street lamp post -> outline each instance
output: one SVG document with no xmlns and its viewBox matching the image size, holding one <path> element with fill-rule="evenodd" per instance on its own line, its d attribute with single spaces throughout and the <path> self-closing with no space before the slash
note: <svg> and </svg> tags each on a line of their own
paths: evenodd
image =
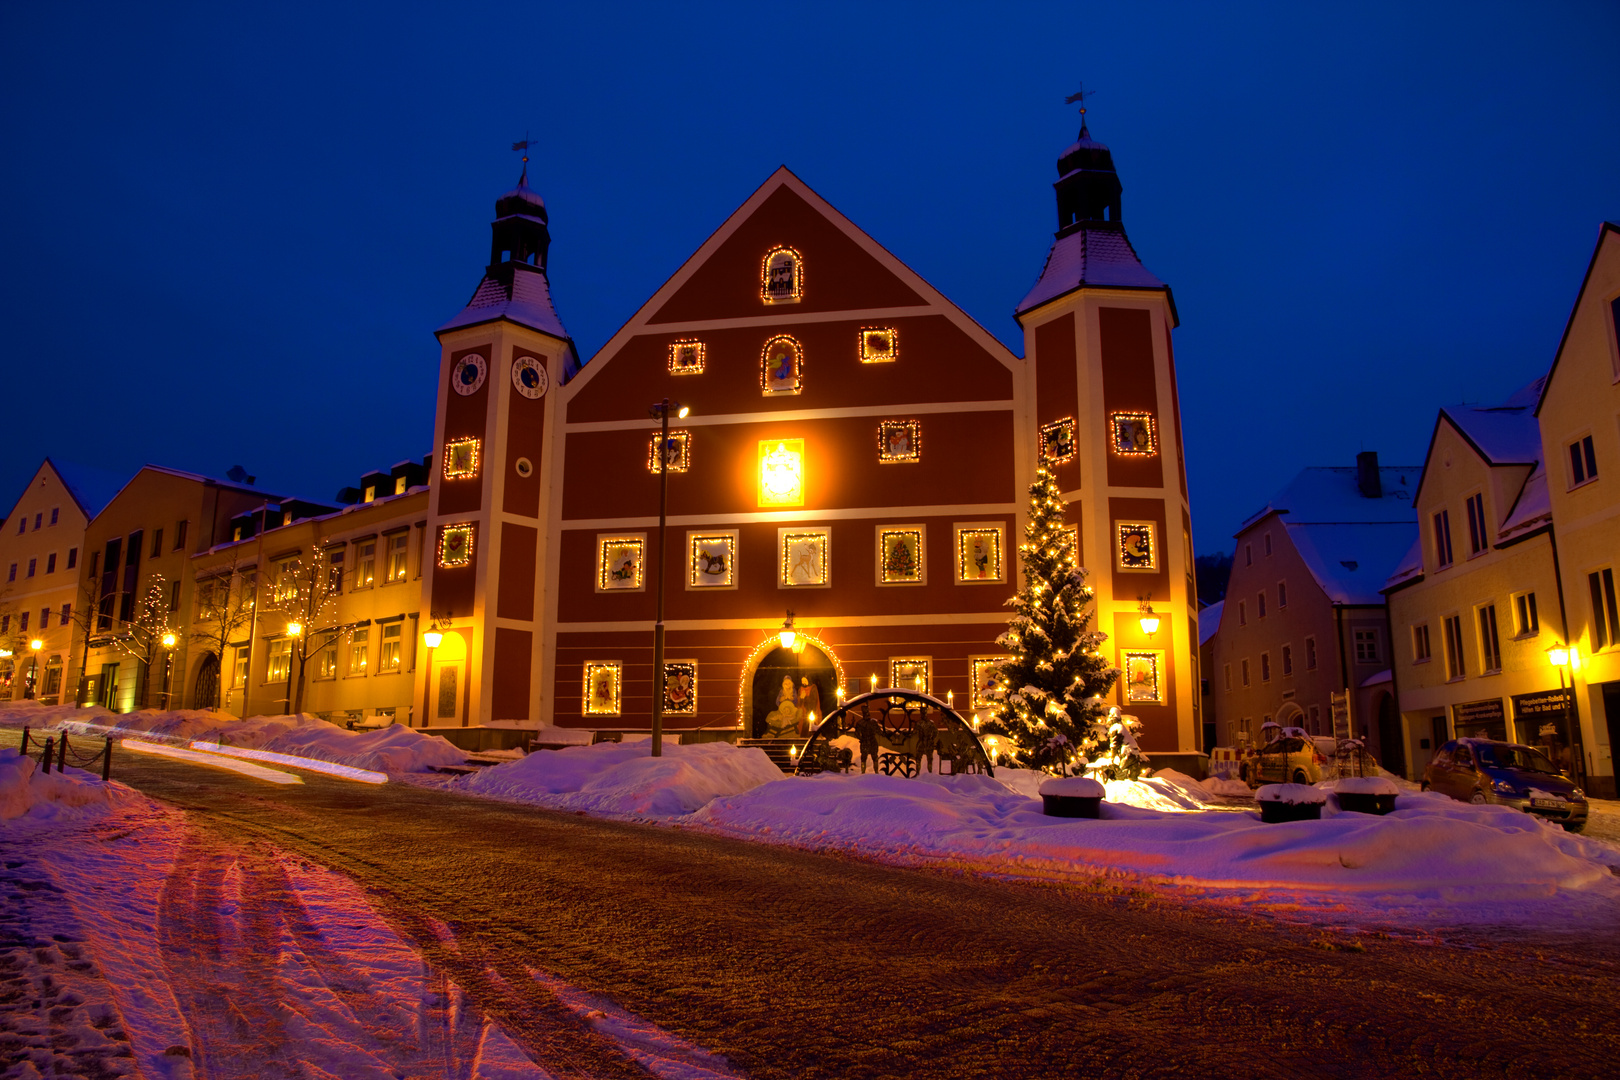
<svg viewBox="0 0 1620 1080">
<path fill-rule="evenodd" d="M 38 682 L 39 654 L 43 647 L 43 639 L 35 638 L 29 641 L 32 658 L 29 674 L 26 681 L 24 697 L 28 699 L 34 698 L 36 686 Z"/>
<path fill-rule="evenodd" d="M 665 629 L 664 625 L 665 603 L 665 567 L 668 475 L 674 456 L 670 453 L 669 420 L 671 410 L 675 410 L 678 417 L 685 418 L 690 410 L 667 397 L 650 407 L 650 414 L 661 422 L 657 458 L 659 466 L 660 504 L 655 570 L 656 610 L 654 636 L 651 736 L 651 756 L 660 757 L 662 750 Z"/>
<path fill-rule="evenodd" d="M 298 679 L 297 688 L 300 698 L 302 687 L 302 666 L 301 643 L 297 641 L 303 633 L 303 627 L 301 623 L 296 621 L 290 621 L 286 628 L 286 634 L 290 638 L 295 640 L 291 651 L 290 662 L 298 666 Z M 289 670 L 289 683 L 288 687 L 289 695 L 285 708 L 284 716 L 291 714 L 293 703 L 293 688 L 292 675 Z M 301 709 L 301 700 L 297 703 Z"/>
<path fill-rule="evenodd" d="M 1565 736 L 1569 740 L 1572 750 L 1578 746 L 1578 733 L 1571 721 L 1570 708 L 1574 687 L 1574 674 L 1571 668 L 1569 688 L 1566 692 L 1564 677 L 1565 667 L 1573 664 L 1574 649 L 1564 645 L 1554 645 L 1547 650 L 1549 661 L 1558 670 L 1560 686 L 1561 709 Z M 1584 782 L 1584 761 L 1578 753 L 1573 755 L 1572 771 L 1581 775 Z"/>
<path fill-rule="evenodd" d="M 172 652 L 178 639 L 174 633 L 170 632 L 164 634 L 161 639 L 161 644 L 165 651 L 165 660 L 162 695 L 164 708 L 168 708 L 170 704 L 170 685 L 172 666 Z"/>
</svg>

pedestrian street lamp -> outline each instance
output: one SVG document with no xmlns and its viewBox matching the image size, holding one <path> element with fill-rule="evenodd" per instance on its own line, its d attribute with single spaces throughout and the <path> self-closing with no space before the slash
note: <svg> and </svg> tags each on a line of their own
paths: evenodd
<svg viewBox="0 0 1620 1080">
<path fill-rule="evenodd" d="M 39 653 L 43 647 L 43 640 L 39 638 L 32 638 L 28 644 L 32 654 L 32 660 L 28 676 L 25 685 L 24 697 L 29 699 L 33 698 L 37 679 L 39 664 Z"/>
<path fill-rule="evenodd" d="M 170 704 L 170 685 L 172 666 L 172 654 L 177 642 L 177 635 L 172 632 L 167 632 L 162 635 L 160 642 L 165 652 L 164 670 L 162 696 L 165 709 Z"/>
<path fill-rule="evenodd" d="M 659 518 L 655 568 L 656 613 L 655 617 L 651 736 L 651 757 L 660 757 L 662 752 L 663 701 L 665 684 L 664 658 L 665 638 L 664 616 L 665 612 L 665 565 L 668 493 L 668 479 L 671 466 L 679 457 L 670 440 L 669 423 L 672 410 L 680 420 L 688 416 L 689 408 L 666 397 L 650 407 L 649 414 L 660 422 L 660 439 L 658 444 Z"/>
<path fill-rule="evenodd" d="M 1572 721 L 1571 710 L 1574 687 L 1574 668 L 1577 658 L 1576 650 L 1566 645 L 1556 643 L 1546 650 L 1549 662 L 1558 670 L 1562 717 L 1564 722 L 1564 733 L 1574 750 L 1578 745 L 1578 715 Z M 1573 768 L 1584 776 L 1584 762 L 1577 753 Z M 1570 669 L 1569 687 L 1566 692 L 1564 676 L 1566 666 Z"/>
</svg>

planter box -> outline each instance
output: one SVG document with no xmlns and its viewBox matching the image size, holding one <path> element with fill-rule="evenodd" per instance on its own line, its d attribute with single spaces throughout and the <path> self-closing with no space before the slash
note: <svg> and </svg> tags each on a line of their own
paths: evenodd
<svg viewBox="0 0 1620 1080">
<path fill-rule="evenodd" d="M 1273 801 L 1263 801 L 1259 803 L 1262 821 L 1268 823 L 1278 823 L 1307 820 L 1320 820 L 1323 803 L 1289 803 Z"/>
<path fill-rule="evenodd" d="M 1380 815 L 1388 814 L 1394 810 L 1396 794 L 1373 794 L 1342 792 L 1336 792 L 1339 809 L 1344 812 L 1353 812 Z"/>
</svg>

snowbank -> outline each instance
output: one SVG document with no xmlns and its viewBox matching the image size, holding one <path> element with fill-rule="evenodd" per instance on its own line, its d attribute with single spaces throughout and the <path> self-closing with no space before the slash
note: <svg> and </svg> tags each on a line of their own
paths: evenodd
<svg viewBox="0 0 1620 1080">
<path fill-rule="evenodd" d="M 12 748 L 0 749 L 0 822 L 26 816 L 33 819 L 79 816 L 73 811 L 105 809 L 115 803 L 140 798 L 123 784 L 105 783 L 85 771 L 70 767 L 64 772 L 43 773 L 35 760 Z"/>
<path fill-rule="evenodd" d="M 183 746 L 195 741 L 280 753 L 389 773 L 424 772 L 441 765 L 463 764 L 466 754 L 441 737 L 399 725 L 352 732 L 307 714 L 239 719 L 226 713 L 204 710 L 144 711 L 120 715 L 104 709 L 65 707 L 5 708 L 0 715 L 14 723 L 63 726 L 71 733 L 93 735 L 136 735 Z"/>
<path fill-rule="evenodd" d="M 519 802 L 613 816 L 668 817 L 690 814 L 717 797 L 735 795 L 784 778 L 782 773 L 758 748 L 738 748 L 724 742 L 663 746 L 663 757 L 651 758 L 649 743 L 645 740 L 538 751 L 521 760 L 499 764 L 454 781 L 451 789 Z"/>
</svg>

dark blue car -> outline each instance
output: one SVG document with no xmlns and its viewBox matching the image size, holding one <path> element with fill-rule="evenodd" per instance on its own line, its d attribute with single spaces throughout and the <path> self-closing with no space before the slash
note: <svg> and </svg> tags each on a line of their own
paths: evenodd
<svg viewBox="0 0 1620 1080">
<path fill-rule="evenodd" d="M 1446 743 L 1435 754 L 1425 771 L 1421 787 L 1477 804 L 1494 803 L 1508 806 L 1555 821 L 1570 832 L 1579 832 L 1586 824 L 1590 807 L 1583 791 L 1558 769 L 1542 751 L 1526 745 L 1466 737 Z"/>
</svg>

